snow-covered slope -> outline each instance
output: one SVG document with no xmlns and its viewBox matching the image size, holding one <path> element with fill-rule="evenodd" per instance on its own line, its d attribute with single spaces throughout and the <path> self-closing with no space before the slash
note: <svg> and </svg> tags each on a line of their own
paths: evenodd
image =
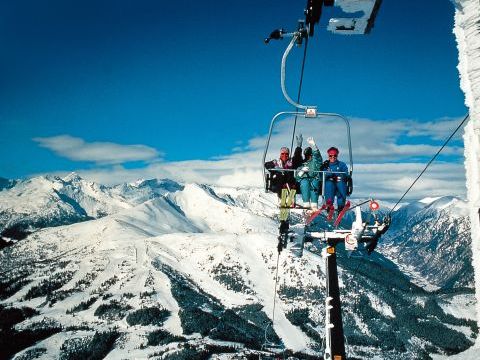
<svg viewBox="0 0 480 360">
<path fill-rule="evenodd" d="M 315 247 L 310 245 L 303 258 L 295 258 L 286 250 L 279 257 L 277 297 L 274 292 L 277 257 L 276 197 L 256 189 L 215 188 L 194 184 L 180 184 L 163 180 L 148 181 L 101 189 L 102 196 L 92 198 L 111 199 L 111 214 L 84 222 L 42 229 L 0 252 L 0 319 L 10 318 L 10 322 L 1 321 L 0 356 L 17 354 L 16 358 L 69 358 L 87 353 L 109 358 L 145 358 L 154 356 L 190 358 L 235 352 L 239 358 L 258 356 L 266 339 L 284 345 L 297 358 L 319 357 L 322 353 L 325 290 L 324 261 Z M 380 356 L 384 358 L 411 359 L 413 354 L 432 352 L 453 353 L 468 347 L 474 337 L 471 320 L 447 312 L 458 303 L 458 296 L 445 297 L 441 294 L 431 294 L 411 283 L 394 264 L 379 253 L 363 260 L 349 259 L 339 248 L 339 261 L 345 326 L 349 357 L 366 358 Z M 55 186 L 69 182 L 64 179 L 52 181 L 43 178 L 40 184 Z M 70 189 L 77 199 L 83 199 L 82 189 Z M 275 321 L 272 327 L 267 327 L 272 318 L 275 305 Z M 4 348 L 6 340 L 17 345 Z"/>
<path fill-rule="evenodd" d="M 53 176 L 42 176 L 14 183 L 8 182 L 12 185 L 0 192 L 0 233 L 4 232 L 5 237 L 25 236 L 24 234 L 36 229 L 74 223 L 104 216 L 115 213 L 123 209 L 128 209 L 143 203 L 148 200 L 157 198 L 172 191 L 178 191 L 182 186 L 169 180 L 147 180 L 112 187 L 108 187 L 84 180 L 76 174 L 72 173 L 64 178 Z"/>
<path fill-rule="evenodd" d="M 468 205 L 463 201 L 454 197 L 442 197 L 440 198 L 429 198 L 406 205 L 392 214 L 392 225 L 380 244 L 379 251 L 394 262 L 419 285 L 428 289 L 437 288 L 449 288 L 465 286 L 473 288 L 474 281 L 473 276 L 471 247 L 470 242 L 470 229 L 468 215 Z"/>
</svg>

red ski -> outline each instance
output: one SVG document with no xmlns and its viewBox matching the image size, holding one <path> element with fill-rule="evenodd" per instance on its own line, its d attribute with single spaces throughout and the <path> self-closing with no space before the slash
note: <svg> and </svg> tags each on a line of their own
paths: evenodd
<svg viewBox="0 0 480 360">
<path fill-rule="evenodd" d="M 339 213 L 337 217 L 337 218 L 334 223 L 334 227 L 338 227 L 342 219 L 345 214 L 350 208 L 350 200 L 349 202 L 348 200 L 343 208 Z"/>
<path fill-rule="evenodd" d="M 326 209 L 326 205 L 322 205 L 322 207 L 321 207 L 310 215 L 307 219 L 305 224 L 308 226 L 322 211 Z"/>
<path fill-rule="evenodd" d="M 328 201 L 327 203 L 322 205 L 318 210 L 313 213 L 307 218 L 306 223 L 307 227 L 318 215 L 320 215 L 323 210 L 331 211 L 329 210 L 332 209 L 332 212 L 334 208 L 332 203 L 330 202 L 332 201 Z M 330 214 L 329 212 L 328 214 Z M 333 214 L 332 215 L 333 217 Z"/>
</svg>

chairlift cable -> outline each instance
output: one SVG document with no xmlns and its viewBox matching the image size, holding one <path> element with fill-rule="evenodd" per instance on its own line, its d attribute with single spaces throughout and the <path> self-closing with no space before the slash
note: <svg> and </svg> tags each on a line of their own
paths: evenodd
<svg viewBox="0 0 480 360">
<path fill-rule="evenodd" d="M 402 200 L 415 184 L 424 173 L 427 169 L 440 153 L 451 139 L 461 127 L 469 117 L 469 116 L 468 112 L 467 114 L 452 133 L 446 140 L 436 153 L 430 160 L 425 167 L 405 192 L 390 211 L 387 216 L 390 216 L 391 214 Z"/>
<path fill-rule="evenodd" d="M 272 316 L 272 325 L 273 325 L 275 318 L 276 300 L 277 289 L 278 281 L 278 276 L 279 262 L 280 252 L 278 252 L 277 259 L 276 269 L 275 282 L 274 296 Z"/>
<path fill-rule="evenodd" d="M 430 160 L 425 167 L 420 173 L 401 197 L 396 203 L 394 207 L 390 210 L 387 216 L 390 216 L 398 205 L 412 188 L 415 184 L 425 172 L 445 147 L 448 143 L 462 126 L 469 117 L 468 112 L 463 119 L 455 129 L 445 141 L 434 156 Z M 363 205 L 371 200 L 367 200 L 356 205 L 347 210 L 350 211 L 357 207 Z"/>
<path fill-rule="evenodd" d="M 303 83 L 304 70 L 306 61 L 307 50 L 308 46 L 308 42 L 309 36 L 305 36 L 305 46 L 303 56 L 301 71 L 300 79 L 297 97 L 297 103 L 300 103 L 301 91 Z M 297 120 L 297 113 L 295 116 L 292 136 L 291 147 L 290 147 L 292 154 L 294 149 L 293 147 L 296 130 Z M 296 111 L 298 111 L 298 108 L 296 108 Z"/>
<path fill-rule="evenodd" d="M 269 327 L 271 326 L 273 331 L 273 327 L 275 319 L 276 299 L 278 280 L 278 276 L 279 262 L 280 252 L 279 250 L 277 257 L 276 270 L 275 279 L 275 283 L 273 299 L 273 300 L 272 321 L 266 325 L 264 332 L 264 339 L 265 339 L 264 343 L 262 347 L 263 348 L 267 345 L 272 345 L 272 340 L 271 342 L 268 338 L 267 332 Z"/>
<path fill-rule="evenodd" d="M 445 141 L 434 156 L 432 157 L 425 167 L 401 197 L 396 203 L 394 207 L 392 208 L 388 214 L 389 217 L 391 214 L 402 200 L 428 168 L 448 143 L 462 126 L 469 117 L 468 113 L 459 124 L 456 128 Z M 371 200 L 367 200 L 350 208 L 349 211 L 368 202 Z"/>
</svg>

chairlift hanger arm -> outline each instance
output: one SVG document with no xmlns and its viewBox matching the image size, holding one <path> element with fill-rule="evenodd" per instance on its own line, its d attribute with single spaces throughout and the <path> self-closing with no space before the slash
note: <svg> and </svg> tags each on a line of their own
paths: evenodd
<svg viewBox="0 0 480 360">
<path fill-rule="evenodd" d="M 270 35 L 266 38 L 264 40 L 265 44 L 267 44 L 272 40 L 281 40 L 284 38 L 296 38 L 297 44 L 297 45 L 301 45 L 303 41 L 303 39 L 307 38 L 307 31 L 304 26 L 304 22 L 300 20 L 298 24 L 298 28 L 297 31 L 291 32 L 287 32 L 282 28 L 276 29 L 272 31 Z"/>
<path fill-rule="evenodd" d="M 294 36 L 287 47 L 282 57 L 281 68 L 281 86 L 282 92 L 286 100 L 297 109 L 302 109 L 306 111 L 309 109 L 315 109 L 317 106 L 310 106 L 302 105 L 296 102 L 288 95 L 285 82 L 286 82 L 286 61 L 289 54 L 293 47 L 298 41 L 301 35 L 294 35 Z"/>
<path fill-rule="evenodd" d="M 292 49 L 295 44 L 301 46 L 303 42 L 303 39 L 308 39 L 308 31 L 305 27 L 305 22 L 300 20 L 298 23 L 298 27 L 297 31 L 288 33 L 281 29 L 274 30 L 269 37 L 265 39 L 265 43 L 268 44 L 270 40 L 275 39 L 275 40 L 282 39 L 285 37 L 292 37 L 282 57 L 281 68 L 281 86 L 282 92 L 286 100 L 297 109 L 304 109 L 307 113 L 313 109 L 316 109 L 316 106 L 308 106 L 302 105 L 296 102 L 289 96 L 287 92 L 285 83 L 286 75 L 286 62 L 289 55 Z M 313 112 L 315 115 L 315 110 Z"/>
</svg>

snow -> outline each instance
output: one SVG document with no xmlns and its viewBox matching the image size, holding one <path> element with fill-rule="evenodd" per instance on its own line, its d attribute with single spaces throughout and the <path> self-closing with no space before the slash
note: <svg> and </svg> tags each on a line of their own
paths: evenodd
<svg viewBox="0 0 480 360">
<path fill-rule="evenodd" d="M 172 234 L 150 239 L 152 248 L 162 262 L 176 268 L 181 268 L 186 275 L 195 282 L 202 285 L 202 289 L 220 300 L 225 306 L 232 307 L 250 303 L 254 300 L 264 305 L 264 310 L 267 315 L 273 314 L 273 291 L 274 277 L 273 268 L 275 257 L 270 255 L 271 261 L 266 265 L 261 254 L 268 253 L 272 255 L 275 250 L 271 245 L 275 243 L 276 239 L 275 235 L 265 236 L 265 234 L 250 234 L 241 236 L 232 234 L 204 234 L 200 236 L 181 236 L 177 234 Z M 235 253 L 235 257 L 244 259 L 243 268 L 249 267 L 246 276 L 247 282 L 256 295 L 246 295 L 219 287 L 217 281 L 212 278 L 207 270 L 215 265 L 215 260 L 220 260 L 224 265 L 229 253 Z M 297 328 L 288 321 L 283 311 L 281 300 L 277 298 L 274 328 L 277 333 L 284 341 L 287 347 L 296 351 L 307 351 L 307 337 Z M 283 274 L 279 273 L 281 279 Z"/>
<path fill-rule="evenodd" d="M 272 317 L 277 224 L 272 217 L 276 212 L 276 195 L 260 193 L 252 195 L 252 190 L 227 188 L 215 189 L 195 184 L 187 184 L 183 186 L 173 186 L 177 191 L 157 191 L 164 194 L 135 206 L 135 200 L 123 202 L 129 207 L 122 209 L 118 206 L 115 213 L 95 220 L 40 230 L 18 245 L 18 252 L 32 254 L 43 261 L 62 258 L 68 264 L 56 272 L 73 271 L 75 275 L 62 287 L 62 291 L 85 289 L 77 284 L 91 275 L 91 281 L 84 291 L 75 293 L 43 310 L 41 316 L 54 318 L 65 326 L 100 322 L 93 312 L 103 303 L 99 299 L 88 309 L 71 316 L 65 313 L 93 296 L 102 297 L 108 290 L 109 300 L 123 300 L 126 293 L 139 294 L 149 289 L 156 291 L 153 297 L 141 301 L 138 296 L 125 300 L 133 308 L 157 305 L 172 313 L 162 328 L 177 336 L 183 334 L 179 313 L 180 308 L 172 294 L 170 278 L 155 268 L 155 263 L 163 263 L 178 271 L 227 308 L 254 303 L 263 304 L 266 315 Z M 288 349 L 309 352 L 309 338 L 286 318 L 285 312 L 291 309 L 277 297 L 274 329 Z M 218 264 L 238 266 L 243 279 L 253 292 L 248 294 L 227 289 L 212 276 L 212 269 Z M 24 298 L 29 290 L 52 274 L 48 270 L 39 268 L 30 275 L 31 284 L 4 301 L 8 303 L 20 303 L 24 306 L 43 307 L 45 298 L 41 297 L 28 300 Z M 147 352 L 135 348 L 131 343 L 140 344 L 145 341 L 146 329 L 141 327 L 136 332 L 126 331 L 128 337 L 127 348 L 114 350 L 108 357 L 113 358 L 146 357 Z M 24 189 L 33 189 L 48 194 L 52 187 L 61 189 L 64 182 L 73 181 L 82 182 L 75 176 L 64 179 L 37 178 L 6 195 L 14 196 Z M 45 358 L 54 356 L 60 345 L 68 336 L 63 332 L 41 343 L 47 350 Z M 130 184 L 117 193 L 102 188 L 101 191 L 114 199 L 127 198 Z M 128 330 L 128 324 L 123 320 L 115 324 L 122 330 Z M 289 282 L 284 270 L 279 270 L 280 281 Z M 310 269 L 315 267 L 318 259 L 312 254 Z M 281 260 L 290 264 L 291 260 L 285 253 Z M 143 181 L 134 185 L 141 190 Z M 44 210 L 44 204 L 38 201 L 38 206 Z M 26 198 L 21 206 L 29 206 Z M 315 277 L 316 286 L 321 280 Z M 131 199 L 139 199 L 132 193 Z M 112 282 L 107 291 L 107 282 Z M 39 321 L 38 316 L 31 321 Z M 8 198 L 3 204 L 11 202 Z"/>
<path fill-rule="evenodd" d="M 426 198 L 419 200 L 419 202 L 427 204 L 430 204 L 435 201 L 439 199 L 441 197 L 426 197 Z"/>
<path fill-rule="evenodd" d="M 480 348 L 475 345 L 474 346 L 467 350 L 461 353 L 460 354 L 447 356 L 443 355 L 431 354 L 430 357 L 434 360 L 441 360 L 445 359 L 456 360 L 478 360 L 480 357 Z"/>
<path fill-rule="evenodd" d="M 438 303 L 445 312 L 445 313 L 450 314 L 458 318 L 463 318 L 473 320 L 477 320 L 476 305 L 476 301 L 474 296 L 470 294 L 466 294 L 464 295 L 457 295 L 453 297 L 443 299 L 443 301 Z"/>
<path fill-rule="evenodd" d="M 73 173 L 63 178 L 43 177 L 22 181 L 9 191 L 0 191 L 0 211 L 34 217 L 40 214 L 53 217 L 63 214 L 78 214 L 77 204 L 89 216 L 102 218 L 84 223 L 45 229 L 37 232 L 26 241 L 17 245 L 26 252 L 36 254 L 40 260 L 61 258 L 70 262 L 56 272 L 76 270 L 75 275 L 61 290 L 78 289 L 78 282 L 91 274 L 97 274 L 88 289 L 94 289 L 89 293 L 76 293 L 42 312 L 41 316 L 55 318 L 65 326 L 97 321 L 93 314 L 99 303 L 77 314 L 75 318 L 66 316 L 65 312 L 101 291 L 103 284 L 115 276 L 117 280 L 108 290 L 112 299 L 120 299 L 126 293 L 139 293 L 148 288 L 155 289 L 155 295 L 141 303 L 137 297 L 129 301 L 134 308 L 156 304 L 170 311 L 171 315 L 162 327 L 175 335 L 183 334 L 179 314 L 179 306 L 172 294 L 170 279 L 152 265 L 157 261 L 176 269 L 226 306 L 231 307 L 257 302 L 263 305 L 265 313 L 271 317 L 274 302 L 273 293 L 276 259 L 275 248 L 277 225 L 273 218 L 275 211 L 275 196 L 256 194 L 254 202 L 249 190 L 224 187 L 213 189 L 194 184 L 178 185 L 157 181 L 155 191 L 145 185 L 150 180 L 141 180 L 114 188 L 107 188 L 84 180 Z M 480 34 L 480 3 L 476 0 L 455 0 L 456 9 L 454 30 L 459 50 L 460 85 L 465 94 L 465 102 L 470 112 L 470 120 L 464 129 L 468 206 L 453 198 L 427 198 L 408 206 L 412 212 L 425 207 L 444 209 L 453 205 L 461 213 L 469 213 L 471 222 L 473 260 L 476 282 L 476 301 L 469 295 L 458 295 L 439 303 L 444 311 L 457 317 L 476 319 L 480 311 Z M 290 323 L 285 316 L 290 306 L 277 297 L 274 329 L 288 348 L 297 351 L 307 351 L 310 340 L 300 329 Z M 211 270 L 218 264 L 237 266 L 252 293 L 248 295 L 224 288 L 211 274 Z M 285 252 L 280 257 L 279 279 L 282 284 L 295 284 L 295 279 L 288 275 L 290 266 L 304 265 L 306 274 L 323 262 L 316 255 L 306 252 L 304 259 L 295 259 Z M 126 342 L 129 346 L 116 348 L 106 358 L 144 358 L 152 354 L 152 349 L 145 351 L 131 344 L 142 344 L 146 328 L 127 333 L 133 340 Z M 29 289 L 39 283 L 50 274 L 47 266 L 31 274 L 32 283 L 4 302 L 39 307 L 45 298 L 23 299 Z M 36 345 L 46 348 L 48 352 L 39 359 L 51 358 L 62 344 L 71 334 L 63 331 Z M 372 1 L 337 0 L 336 4 L 346 12 L 363 11 L 370 14 Z M 472 348 L 449 359 L 480 359 L 480 338 Z M 374 295 L 368 294 L 372 307 L 390 318 L 394 316 L 392 309 L 384 306 Z M 350 26 L 352 20 L 332 19 L 329 29 L 340 25 Z M 318 279 L 306 277 L 304 284 L 318 283 Z M 92 333 L 76 331 L 75 337 L 87 336 Z M 361 19 L 354 24 L 356 29 L 362 29 Z M 447 357 L 431 354 L 432 359 L 443 359 Z M 64 202 L 62 196 L 67 196 L 75 202 Z M 362 328 L 362 321 L 354 314 L 354 318 Z M 35 318 L 21 325 L 40 320 Z M 128 327 L 124 320 L 119 326 Z"/>
<path fill-rule="evenodd" d="M 298 326 L 293 325 L 287 318 L 295 310 L 308 308 L 310 319 L 315 319 L 318 336 L 323 335 L 324 304 L 322 300 L 284 295 L 291 289 L 308 289 L 315 292 L 324 292 L 325 259 L 306 249 L 302 258 L 295 257 L 290 251 L 283 251 L 279 258 L 277 296 L 274 291 L 277 262 L 277 197 L 257 189 L 214 187 L 196 184 L 180 184 L 167 180 L 143 180 L 133 184 L 125 184 L 113 187 L 101 187 L 73 175 L 64 179 L 44 177 L 31 180 L 42 185 L 43 192 L 49 194 L 52 188 L 66 192 L 64 184 L 75 183 L 68 190 L 80 201 L 85 198 L 84 191 L 96 199 L 104 198 L 108 208 L 108 199 L 115 203 L 120 199 L 127 207 L 111 207 L 112 213 L 90 221 L 39 230 L 15 245 L 15 255 L 27 262 L 38 262 L 27 276 L 31 283 L 1 303 L 36 308 L 42 313 L 18 325 L 23 327 L 46 318 L 55 319 L 65 328 L 95 323 L 95 330 L 104 331 L 116 326 L 123 335 L 122 340 L 106 358 L 147 358 L 157 352 L 174 352 L 179 349 L 176 343 L 160 346 L 145 346 L 147 335 L 159 328 L 155 326 L 128 325 L 124 317 L 120 320 L 105 320 L 94 314 L 96 310 L 112 301 L 120 302 L 134 309 L 156 307 L 168 310 L 170 315 L 161 328 L 175 335 L 185 337 L 197 346 L 204 341 L 214 341 L 198 334 L 185 335 L 180 316 L 185 309 L 172 290 L 172 271 L 225 309 L 236 309 L 251 304 L 262 305 L 261 311 L 272 320 L 275 302 L 274 330 L 287 349 L 318 356 L 314 350 L 318 345 Z M 42 296 L 25 300 L 25 295 L 34 287 L 54 274 L 61 274 L 71 272 L 73 276 L 55 293 L 69 293 L 67 297 L 52 301 Z M 74 332 L 64 331 L 34 346 L 48 349 L 42 358 L 55 358 L 62 343 L 67 339 L 84 336 L 92 336 L 92 332 Z M 448 205 L 453 208 L 465 206 L 455 198 L 445 197 L 416 203 L 410 207 L 417 209 Z M 389 307 L 378 294 L 371 291 L 368 295 L 373 308 L 389 318 L 395 318 L 395 309 Z M 372 331 L 358 314 L 352 314 L 352 320 L 363 334 L 372 336 Z M 444 307 L 451 313 L 461 314 L 462 303 L 444 302 Z M 70 310 L 93 298 L 97 299 L 89 308 L 72 314 Z M 219 269 L 228 269 L 228 279 L 217 276 Z M 40 202 L 34 201 L 40 209 L 49 210 Z M 19 188 L 30 189 L 26 184 L 18 184 Z M 245 290 L 238 291 L 237 286 L 243 286 Z M 211 311 L 206 304 L 203 311 Z M 340 280 L 340 286 L 345 289 L 345 284 Z M 26 197 L 22 203 L 29 205 Z M 458 328 L 466 333 L 468 329 Z"/>
<path fill-rule="evenodd" d="M 48 176 L 21 181 L 7 191 L 0 191 L 0 227 L 7 227 L 15 223 L 19 220 L 23 221 L 36 219 L 41 222 L 47 222 L 53 219 L 75 219 L 91 217 L 98 217 L 113 213 L 123 209 L 127 209 L 137 204 L 129 201 L 120 195 L 115 193 L 115 189 L 109 189 L 97 184 L 82 179 L 75 174 L 71 174 L 64 178 Z"/>
<path fill-rule="evenodd" d="M 465 95 L 465 103 L 469 109 L 470 119 L 464 129 L 466 181 L 471 227 L 473 262 L 476 282 L 477 314 L 480 313 L 480 216 L 479 210 L 480 206 L 480 90 L 480 30 L 478 26 L 480 19 L 480 3 L 476 0 L 455 0 L 456 7 L 454 33 L 456 37 L 459 54 L 459 61 L 460 85 Z M 480 340 L 477 339 L 476 346 L 480 348 Z"/>
</svg>

